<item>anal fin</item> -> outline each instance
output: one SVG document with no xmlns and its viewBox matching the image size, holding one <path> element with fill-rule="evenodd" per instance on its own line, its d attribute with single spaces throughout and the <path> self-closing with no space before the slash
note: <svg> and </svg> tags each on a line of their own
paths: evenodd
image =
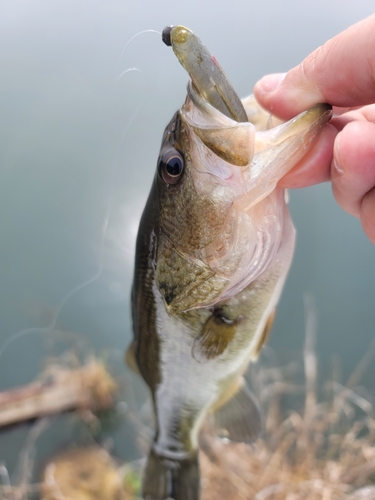
<svg viewBox="0 0 375 500">
<path fill-rule="evenodd" d="M 247 387 L 245 381 L 241 377 L 240 387 L 233 397 L 226 402 L 215 411 L 213 417 L 213 422 L 215 430 L 218 436 L 236 442 L 252 443 L 260 436 L 262 429 L 262 418 L 260 409 L 255 397 Z"/>
</svg>

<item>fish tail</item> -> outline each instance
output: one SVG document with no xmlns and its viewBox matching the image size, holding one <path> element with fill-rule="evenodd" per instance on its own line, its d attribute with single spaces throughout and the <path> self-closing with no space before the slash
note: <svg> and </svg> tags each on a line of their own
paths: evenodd
<svg viewBox="0 0 375 500">
<path fill-rule="evenodd" d="M 144 473 L 142 491 L 142 495 L 145 500 L 163 500 L 167 499 L 180 500 L 200 500 L 200 477 L 197 451 L 185 458 L 181 459 L 172 459 L 159 455 L 152 449 L 149 455 Z"/>
</svg>

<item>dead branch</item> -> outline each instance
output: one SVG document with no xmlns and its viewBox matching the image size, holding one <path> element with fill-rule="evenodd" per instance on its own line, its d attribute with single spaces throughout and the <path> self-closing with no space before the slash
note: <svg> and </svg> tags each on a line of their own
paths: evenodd
<svg viewBox="0 0 375 500">
<path fill-rule="evenodd" d="M 116 384 L 101 362 L 93 360 L 84 366 L 76 369 L 68 369 L 59 365 L 49 366 L 38 380 L 29 384 L 0 393 L 0 426 L 4 426 L 30 419 L 74 409 L 94 411 L 111 407 L 113 403 L 113 396 L 116 389 Z"/>
</svg>

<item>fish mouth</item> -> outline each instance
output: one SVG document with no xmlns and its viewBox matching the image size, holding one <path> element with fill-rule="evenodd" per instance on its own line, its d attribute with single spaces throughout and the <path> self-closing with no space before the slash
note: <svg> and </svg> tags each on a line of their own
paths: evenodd
<svg viewBox="0 0 375 500">
<path fill-rule="evenodd" d="M 319 104 L 284 123 L 271 116 L 258 104 L 253 96 L 240 100 L 222 69 L 197 37 L 184 26 L 170 28 L 168 34 L 170 43 L 180 62 L 192 77 L 188 83 L 186 100 L 179 113 L 183 133 L 182 152 L 186 157 L 188 167 L 186 175 L 198 200 L 209 200 L 210 218 L 205 212 L 201 214 L 209 221 L 219 213 L 223 224 L 208 244 L 191 248 L 170 239 L 168 234 L 159 242 L 160 252 L 156 272 L 156 280 L 169 315 L 181 314 L 192 309 L 212 306 L 235 293 L 257 278 L 267 267 L 280 247 L 283 233 L 284 201 L 282 190 L 276 190 L 278 181 L 304 157 L 332 115 L 332 108 L 327 104 Z M 270 195 L 271 202 L 259 203 Z M 211 230 L 207 225 L 202 234 Z"/>
<path fill-rule="evenodd" d="M 270 126 L 274 120 L 266 111 L 262 109 L 253 97 L 241 101 L 222 68 L 199 38 L 190 30 L 182 25 L 164 28 L 162 37 L 164 42 L 172 47 L 176 56 L 191 78 L 187 88 L 187 101 L 181 111 L 182 116 L 189 127 L 205 146 L 219 158 L 232 165 L 239 167 L 249 167 L 255 155 L 256 167 L 252 166 L 253 173 L 258 173 L 260 162 L 266 166 L 274 155 L 281 155 L 285 161 L 285 155 L 289 155 L 287 163 L 289 169 L 279 168 L 280 179 L 302 158 L 321 129 L 331 119 L 331 107 L 327 104 L 319 104 L 289 121 L 274 127 Z M 295 144 L 294 148 L 289 146 Z"/>
<path fill-rule="evenodd" d="M 190 131 L 190 152 L 197 188 L 203 184 L 198 181 L 200 175 L 209 173 L 222 185 L 235 187 L 236 194 L 241 195 L 247 192 L 252 200 L 251 204 L 255 204 L 270 194 L 282 177 L 287 173 L 303 158 L 332 116 L 332 107 L 327 104 L 319 104 L 301 113 L 289 121 L 281 123 L 262 109 L 253 96 L 244 99 L 243 102 L 249 121 L 239 123 L 220 112 L 201 96 L 190 81 L 187 88 L 187 99 L 181 110 L 181 118 Z M 273 121 L 279 123 L 272 128 Z M 207 149 L 215 155 L 207 154 Z"/>
<path fill-rule="evenodd" d="M 253 156 L 255 129 L 254 125 L 248 121 L 238 122 L 225 115 L 202 97 L 198 92 L 192 81 L 189 81 L 187 87 L 187 99 L 181 111 L 182 118 L 198 138 L 217 156 L 232 165 L 243 167 L 247 165 Z"/>
</svg>

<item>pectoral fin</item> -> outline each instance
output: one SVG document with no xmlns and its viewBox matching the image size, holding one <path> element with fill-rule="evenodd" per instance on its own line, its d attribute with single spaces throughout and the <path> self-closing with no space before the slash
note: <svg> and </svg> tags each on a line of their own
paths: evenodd
<svg viewBox="0 0 375 500">
<path fill-rule="evenodd" d="M 230 320 L 220 315 L 220 312 L 216 312 L 210 317 L 204 325 L 201 331 L 195 338 L 192 349 L 192 355 L 199 363 L 204 363 L 221 355 L 227 348 L 233 338 L 237 328 L 238 319 Z"/>
<path fill-rule="evenodd" d="M 214 412 L 213 417 L 214 428 L 219 437 L 228 439 L 235 442 L 253 443 L 259 436 L 262 430 L 262 420 L 260 408 L 255 398 L 251 392 L 247 387 L 245 381 L 241 377 L 238 391 L 227 401 Z"/>
</svg>

